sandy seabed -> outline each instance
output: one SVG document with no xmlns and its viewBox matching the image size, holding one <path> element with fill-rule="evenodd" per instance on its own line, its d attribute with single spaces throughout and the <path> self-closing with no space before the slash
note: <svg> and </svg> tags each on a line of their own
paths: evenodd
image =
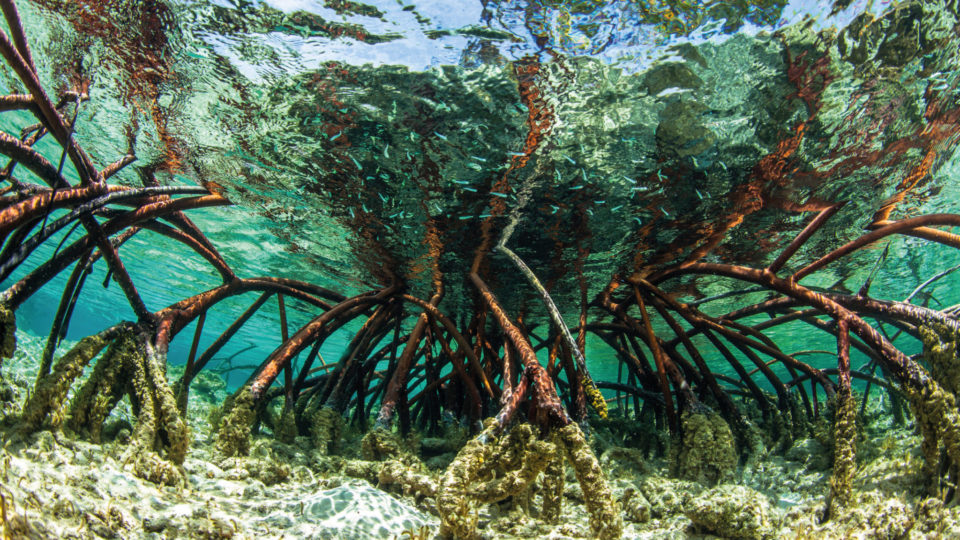
<svg viewBox="0 0 960 540">
<path fill-rule="evenodd" d="M 194 381 L 187 413 L 193 441 L 184 465 L 186 487 L 162 487 L 137 477 L 120 459 L 134 421 L 125 402 L 113 412 L 104 429 L 105 444 L 92 444 L 62 432 L 41 431 L 22 441 L 9 428 L 0 453 L 0 489 L 4 538 L 131 538 L 276 539 L 283 538 L 352 539 L 439 538 L 439 522 L 433 498 L 405 494 L 400 486 L 382 485 L 373 474 L 377 464 L 357 460 L 360 434 L 346 431 L 338 455 L 322 455 L 304 436 L 289 446 L 266 436 L 256 438 L 250 456 L 226 458 L 215 453 L 207 417 L 227 396 L 222 378 L 207 374 Z M 918 438 L 910 425 L 895 427 L 879 399 L 874 399 L 860 430 L 854 504 L 842 515 L 823 521 L 831 459 L 828 449 L 814 438 L 797 440 L 783 455 L 766 454 L 740 466 L 731 481 L 713 487 L 670 478 L 668 463 L 636 449 L 617 446 L 598 424 L 593 443 L 624 516 L 624 538 L 960 538 L 960 510 L 928 496 Z M 591 538 L 581 489 L 568 468 L 561 519 L 551 525 L 538 519 L 541 500 L 536 485 L 524 499 L 478 507 L 480 535 L 487 538 Z M 0 392 L 3 418 L 9 427 L 32 385 L 42 340 L 18 331 L 18 353 L 3 365 Z M 454 455 L 441 438 L 417 440 L 428 476 L 438 477 Z"/>
</svg>

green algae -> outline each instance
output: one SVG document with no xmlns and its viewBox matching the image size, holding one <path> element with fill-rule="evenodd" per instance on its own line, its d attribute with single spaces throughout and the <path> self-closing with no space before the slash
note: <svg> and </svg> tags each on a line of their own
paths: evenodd
<svg viewBox="0 0 960 540">
<path fill-rule="evenodd" d="M 251 428 L 256 414 L 254 408 L 254 398 L 248 387 L 244 386 L 239 391 L 228 398 L 220 411 L 215 412 L 211 423 L 216 431 L 216 449 L 226 456 L 245 455 L 249 453 L 251 440 Z"/>
<path fill-rule="evenodd" d="M 738 464 L 738 456 L 733 435 L 729 426 L 722 416 L 714 412 L 700 412 L 684 411 L 681 420 L 681 436 L 677 445 L 678 449 L 673 467 L 678 478 L 699 482 L 711 486 L 732 478 Z"/>
<path fill-rule="evenodd" d="M 835 410 L 834 423 L 833 469 L 829 482 L 830 487 L 828 512 L 830 516 L 837 516 L 849 505 L 853 497 L 853 481 L 856 470 L 857 418 L 857 403 L 848 387 L 841 387 L 835 396 L 837 403 Z"/>
<path fill-rule="evenodd" d="M 14 311 L 1 303 L 0 304 L 0 360 L 12 358 L 17 346 L 16 333 L 16 316 Z"/>
<path fill-rule="evenodd" d="M 37 381 L 33 392 L 25 403 L 21 417 L 19 430 L 23 433 L 31 433 L 40 428 L 43 422 L 51 415 L 50 422 L 52 427 L 59 427 L 64 421 L 62 407 L 71 385 L 82 372 L 88 363 L 104 349 L 110 341 L 107 335 L 100 333 L 83 339 L 57 360 L 51 373 L 42 377 Z"/>
</svg>

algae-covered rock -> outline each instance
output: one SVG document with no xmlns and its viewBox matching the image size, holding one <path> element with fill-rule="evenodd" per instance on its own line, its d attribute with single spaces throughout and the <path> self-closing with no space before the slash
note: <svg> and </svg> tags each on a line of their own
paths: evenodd
<svg viewBox="0 0 960 540">
<path fill-rule="evenodd" d="M 855 493 L 853 499 L 842 514 L 831 519 L 828 526 L 841 538 L 870 538 L 888 540 L 892 540 L 904 537 L 914 524 L 915 519 L 908 505 L 903 501 L 898 499 L 891 495 L 886 495 L 878 491 Z"/>
<path fill-rule="evenodd" d="M 641 492 L 633 488 L 629 488 L 624 491 L 623 499 L 621 501 L 625 517 L 630 521 L 637 523 L 645 523 L 651 519 L 651 504 Z"/>
<path fill-rule="evenodd" d="M 714 485 L 732 477 L 736 469 L 738 460 L 734 438 L 729 426 L 721 416 L 714 412 L 695 412 L 685 411 L 682 416 L 682 435 L 674 467 L 676 475 L 683 479 L 699 482 L 708 485 Z"/>
<path fill-rule="evenodd" d="M 643 480 L 640 485 L 640 493 L 649 501 L 652 516 L 656 518 L 664 518 L 677 514 L 681 514 L 692 499 L 703 490 L 701 485 L 691 482 L 668 479 L 657 476 L 652 476 Z"/>
<path fill-rule="evenodd" d="M 779 524 L 779 515 L 772 506 L 770 500 L 762 494 L 746 487 L 733 485 L 724 485 L 706 491 L 694 498 L 683 511 L 699 530 L 728 538 L 745 539 L 760 539 L 773 538 Z"/>
</svg>

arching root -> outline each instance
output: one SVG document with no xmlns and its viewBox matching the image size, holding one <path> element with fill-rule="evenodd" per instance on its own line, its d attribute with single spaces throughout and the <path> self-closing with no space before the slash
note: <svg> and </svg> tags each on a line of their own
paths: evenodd
<svg viewBox="0 0 960 540">
<path fill-rule="evenodd" d="M 607 483 L 599 463 L 578 424 L 572 423 L 559 430 L 559 437 L 565 448 L 567 460 L 574 469 L 578 482 L 582 489 L 584 501 L 587 507 L 591 528 L 595 537 L 601 540 L 619 539 L 622 534 L 623 524 L 620 509 Z"/>
<path fill-rule="evenodd" d="M 20 420 L 19 431 L 23 434 L 29 434 L 39 430 L 46 419 L 50 416 L 50 427 L 57 429 L 62 425 L 64 418 L 63 405 L 70 387 L 88 364 L 95 357 L 107 346 L 119 331 L 118 326 L 84 338 L 65 354 L 58 359 L 51 372 L 38 379 L 33 392 L 25 404 Z"/>
<path fill-rule="evenodd" d="M 561 454 L 573 467 L 583 492 L 594 536 L 603 540 L 620 538 L 622 531 L 622 520 L 618 506 L 602 472 L 598 461 L 578 425 L 572 423 L 557 430 L 550 441 L 540 439 L 535 428 L 528 424 L 519 425 L 503 436 L 496 437 L 496 424 L 490 422 L 483 431 L 464 446 L 442 476 L 437 499 L 437 508 L 441 518 L 441 532 L 459 538 L 477 538 L 477 513 L 474 505 L 499 501 L 522 493 L 529 488 L 540 473 L 549 470 L 552 478 L 544 480 L 545 489 L 543 514 L 550 519 L 559 517 L 563 470 Z"/>
<path fill-rule="evenodd" d="M 132 464 L 134 473 L 143 478 L 167 485 L 182 485 L 183 477 L 180 467 L 185 458 L 189 443 L 189 432 L 177 409 L 175 397 L 166 379 L 165 368 L 165 355 L 151 343 L 152 333 L 142 331 L 136 335 L 133 330 L 125 329 L 97 363 L 93 373 L 71 403 L 68 427 L 79 433 L 85 433 L 99 443 L 103 422 L 122 397 L 126 395 L 129 399 L 137 421 L 130 443 L 122 457 L 124 462 Z"/>
</svg>

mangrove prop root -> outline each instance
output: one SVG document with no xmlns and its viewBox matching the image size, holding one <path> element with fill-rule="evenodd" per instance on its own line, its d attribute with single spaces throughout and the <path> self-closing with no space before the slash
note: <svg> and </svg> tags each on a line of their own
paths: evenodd
<svg viewBox="0 0 960 540">
<path fill-rule="evenodd" d="M 401 492 L 405 495 L 415 495 L 421 497 L 435 497 L 438 489 L 437 480 L 429 475 L 419 472 L 413 467 L 398 461 L 388 461 L 383 463 L 376 477 L 381 485 L 395 485 L 400 487 Z"/>
<path fill-rule="evenodd" d="M 587 369 L 583 353 L 570 332 L 552 298 L 546 289 L 528 266 L 511 250 L 501 243 L 495 248 L 508 257 L 518 268 L 540 295 L 542 301 L 551 319 L 560 331 L 576 361 L 576 365 L 583 389 L 591 405 L 601 418 L 607 418 L 608 412 L 606 402 L 593 380 Z"/>
<path fill-rule="evenodd" d="M 960 415 L 957 411 L 956 397 L 945 390 L 935 381 L 930 380 L 925 388 L 918 392 L 904 385 L 903 389 L 911 404 L 919 430 L 923 437 L 921 448 L 929 474 L 934 477 L 940 468 L 941 456 L 940 446 L 942 445 L 952 465 L 960 464 Z M 935 484 L 931 484 L 932 495 L 939 495 Z"/>
<path fill-rule="evenodd" d="M 837 401 L 834 424 L 834 450 L 832 475 L 830 479 L 829 516 L 834 517 L 839 515 L 843 508 L 847 507 L 853 500 L 853 482 L 856 465 L 856 422 L 857 410 L 855 400 L 848 386 L 843 386 L 834 397 Z"/>
<path fill-rule="evenodd" d="M 293 444 L 298 433 L 294 409 L 290 404 L 285 403 L 281 415 L 273 429 L 275 438 L 279 441 L 288 444 Z"/>
<path fill-rule="evenodd" d="M 481 476 L 493 453 L 493 446 L 482 442 L 495 438 L 496 424 L 491 421 L 480 434 L 466 443 L 441 477 L 437 498 L 437 509 L 441 519 L 440 533 L 463 539 L 473 539 L 478 537 L 477 532 L 478 515 L 473 506 L 473 502 L 470 496 L 474 484 Z"/>
<path fill-rule="evenodd" d="M 256 413 L 254 408 L 255 400 L 248 385 L 244 385 L 238 392 L 229 398 L 223 407 L 223 413 L 218 423 L 216 449 L 224 455 L 229 457 L 249 454 L 251 439 L 251 429 Z"/>
<path fill-rule="evenodd" d="M 680 448 L 674 466 L 676 475 L 683 479 L 699 482 L 709 486 L 719 483 L 732 477 L 738 462 L 738 457 L 734 437 L 728 424 L 721 415 L 715 412 L 698 412 L 686 411 L 682 414 Z"/>
<path fill-rule="evenodd" d="M 16 325 L 15 314 L 13 310 L 4 305 L 0 304 L 0 360 L 12 358 L 13 354 L 16 349 Z"/>
<path fill-rule="evenodd" d="M 101 432 L 103 423 L 118 401 L 122 398 L 124 391 L 125 368 L 128 363 L 125 358 L 137 353 L 132 331 L 128 330 L 121 333 L 110 345 L 95 365 L 93 372 L 72 400 L 66 424 L 71 431 L 86 436 L 95 443 L 101 442 Z"/>
<path fill-rule="evenodd" d="M 540 517 L 544 521 L 548 523 L 557 523 L 562 513 L 562 508 L 565 474 L 565 460 L 562 451 L 556 451 L 545 469 L 541 484 L 542 503 Z M 555 436 L 553 442 L 558 443 Z"/>
<path fill-rule="evenodd" d="M 149 340 L 145 339 L 141 342 L 146 353 L 143 357 L 143 365 L 145 369 L 145 377 L 143 388 L 143 393 L 138 395 L 138 399 L 142 401 L 147 396 L 153 397 L 156 409 L 154 414 L 158 417 L 160 429 L 152 433 L 152 445 L 153 449 L 163 448 L 167 459 L 177 465 L 182 465 L 185 459 L 190 439 L 189 429 L 181 416 L 171 387 L 166 378 L 166 355 L 161 353 Z"/>
<path fill-rule="evenodd" d="M 152 344 L 153 332 L 124 328 L 97 363 L 93 372 L 72 402 L 68 425 L 74 432 L 85 433 L 95 442 L 99 442 L 103 422 L 124 394 L 128 396 L 137 420 L 130 443 L 124 452 L 123 462 L 132 463 L 134 473 L 143 478 L 168 485 L 181 485 L 184 477 L 179 469 L 186 456 L 190 438 L 188 428 L 179 413 L 172 390 L 167 382 L 165 370 L 166 354 Z M 75 348 L 63 357 L 52 374 L 38 382 L 38 388 L 51 388 L 43 392 L 55 396 L 69 386 L 68 375 L 76 376 L 88 360 L 79 360 L 86 356 L 92 357 L 103 344 L 92 338 L 83 348 Z M 36 415 L 32 414 L 25 420 L 36 424 Z"/>
<path fill-rule="evenodd" d="M 498 423 L 489 421 L 486 428 L 463 447 L 441 478 L 437 499 L 437 508 L 441 518 L 441 533 L 460 538 L 478 538 L 476 504 L 494 502 L 525 493 L 542 471 L 549 471 L 549 478 L 544 479 L 544 505 L 541 512 L 545 519 L 556 520 L 560 513 L 561 506 L 564 458 L 573 466 L 590 516 L 590 525 L 595 537 L 603 540 L 620 538 L 623 525 L 619 507 L 608 486 L 597 459 L 578 425 L 573 423 L 556 430 L 549 441 L 538 438 L 536 429 L 529 424 L 520 424 L 499 438 L 495 437 Z"/>
<path fill-rule="evenodd" d="M 342 431 L 343 425 L 343 417 L 338 413 L 332 409 L 327 407 L 321 407 L 320 409 L 310 414 L 309 420 L 310 424 L 310 431 L 314 448 L 318 452 L 322 455 L 328 455 L 334 453 Z"/>
<path fill-rule="evenodd" d="M 941 325 L 931 324 L 918 327 L 920 337 L 924 344 L 923 357 L 931 368 L 932 380 L 920 391 L 909 389 L 904 384 L 904 389 L 913 409 L 922 438 L 921 449 L 925 459 L 926 471 L 932 477 L 936 477 L 937 472 L 949 469 L 941 466 L 942 455 L 941 445 L 946 449 L 946 457 L 954 470 L 960 463 L 960 418 L 956 406 L 956 391 L 959 381 L 956 373 L 958 360 L 956 354 L 960 337 L 956 331 Z M 936 494 L 936 485 L 931 484 L 932 494 Z"/>
<path fill-rule="evenodd" d="M 500 465 L 508 470 L 494 480 L 486 483 L 473 491 L 473 495 L 479 502 L 486 503 L 496 502 L 521 493 L 527 489 L 541 472 L 545 470 L 557 452 L 557 448 L 554 443 L 537 439 L 531 424 L 522 424 L 513 429 L 508 435 L 502 438 L 496 456 L 500 457 Z"/>
<path fill-rule="evenodd" d="M 51 422 L 52 427 L 59 427 L 63 420 L 62 407 L 70 386 L 92 359 L 100 353 L 109 343 L 110 335 L 107 331 L 84 338 L 58 360 L 52 372 L 41 377 L 36 383 L 34 391 L 25 404 L 20 420 L 20 431 L 26 435 L 39 429 L 48 416 L 52 414 Z"/>
<path fill-rule="evenodd" d="M 572 465 L 582 490 L 585 504 L 589 513 L 589 520 L 594 536 L 600 540 L 619 539 L 622 534 L 623 524 L 620 509 L 608 485 L 598 460 L 587 442 L 583 433 L 577 424 L 573 423 L 559 429 L 558 435 L 565 448 L 567 461 Z"/>
</svg>

